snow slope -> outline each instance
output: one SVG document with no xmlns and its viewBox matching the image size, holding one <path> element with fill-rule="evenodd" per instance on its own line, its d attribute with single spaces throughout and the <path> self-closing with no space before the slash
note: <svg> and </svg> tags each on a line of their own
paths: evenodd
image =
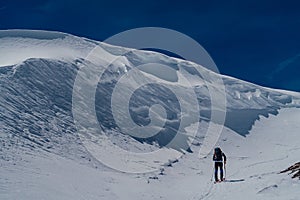
<svg viewBox="0 0 300 200">
<path fill-rule="evenodd" d="M 165 168 L 165 175 L 147 174 L 133 175 L 109 171 L 80 164 L 75 160 L 71 160 L 55 155 L 44 152 L 37 156 L 30 155 L 26 152 L 18 152 L 22 157 L 23 161 L 15 162 L 9 161 L 1 162 L 0 191 L 0 199 L 7 199 L 96 199 L 178 199 L 204 199 L 208 200 L 221 199 L 278 199 L 297 200 L 300 194 L 298 180 L 292 180 L 290 176 L 278 173 L 299 159 L 300 143 L 298 134 L 300 113 L 300 109 L 285 109 L 280 111 L 278 116 L 272 116 L 268 118 L 263 118 L 256 123 L 249 136 L 245 138 L 238 135 L 229 129 L 225 129 L 219 142 L 228 158 L 226 182 L 214 185 L 211 180 L 212 176 L 212 167 L 211 156 L 200 161 L 196 154 L 187 154 L 182 157 L 179 162 Z M 194 150 L 199 147 L 193 146 Z M 150 179 L 155 177 L 159 179 Z"/>
<path fill-rule="evenodd" d="M 227 109 L 225 127 L 219 142 L 229 159 L 227 174 L 228 182 L 217 185 L 211 183 L 212 168 L 211 157 L 199 161 L 197 153 L 210 120 L 211 106 L 207 83 L 218 92 L 219 85 L 212 80 L 204 82 L 203 77 L 196 72 L 197 64 L 173 58 L 154 52 L 134 50 L 122 55 L 128 49 L 114 46 L 62 33 L 41 31 L 10 30 L 0 32 L 0 142 L 0 199 L 216 199 L 241 198 L 243 195 L 250 199 L 297 199 L 299 183 L 292 181 L 287 175 L 277 173 L 297 161 L 299 142 L 297 138 L 298 123 L 300 112 L 297 108 L 300 104 L 298 93 L 276 90 L 259 86 L 233 78 L 215 74 L 200 66 L 203 73 L 221 77 L 226 89 Z M 185 83 L 179 74 L 184 74 L 190 81 L 201 110 L 200 114 L 192 109 L 184 111 L 184 115 L 199 115 L 201 125 L 192 147 L 189 146 L 190 134 L 196 127 L 195 121 L 189 121 L 184 125 L 182 133 L 177 142 L 165 148 L 165 157 L 138 162 L 138 164 L 158 168 L 163 167 L 165 175 L 160 175 L 156 172 L 136 175 L 117 172 L 100 163 L 86 150 L 77 134 L 72 115 L 72 89 L 78 69 L 92 65 L 103 66 L 111 56 L 118 58 L 102 76 L 97 88 L 95 109 L 103 132 L 117 145 L 133 152 L 149 152 L 158 149 L 172 139 L 180 121 L 178 101 L 169 90 L 152 85 L 137 91 L 130 102 L 130 111 L 135 123 L 142 125 L 149 123 L 149 109 L 152 104 L 161 104 L 169 113 L 164 129 L 151 138 L 140 139 L 129 136 L 119 129 L 113 118 L 111 108 L 112 92 L 118 80 L 129 71 L 142 64 L 155 63 L 166 65 L 172 69 L 161 75 L 157 70 L 145 68 L 140 78 L 134 82 L 124 82 L 125 88 L 130 88 L 139 82 L 155 81 L 166 86 L 176 86 L 178 94 L 189 96 L 186 90 L 190 85 Z M 84 60 L 91 50 L 98 45 L 104 49 L 103 54 L 91 63 Z M 181 155 L 179 162 L 171 163 L 177 156 Z M 180 150 L 187 150 L 194 153 L 181 154 Z M 158 113 L 156 119 L 160 120 L 163 114 Z M 120 117 L 125 119 L 124 113 L 118 112 Z M 190 105 L 191 101 L 185 101 L 183 105 Z M 168 163 L 174 167 L 169 167 L 164 163 Z M 213 126 L 220 126 L 216 121 Z"/>
</svg>

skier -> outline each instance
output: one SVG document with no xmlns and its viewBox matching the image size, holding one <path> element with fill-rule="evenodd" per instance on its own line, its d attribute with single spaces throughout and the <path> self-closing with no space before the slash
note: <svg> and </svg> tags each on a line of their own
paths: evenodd
<svg viewBox="0 0 300 200">
<path fill-rule="evenodd" d="M 226 156 L 218 146 L 216 149 L 215 147 L 213 158 L 214 163 L 215 161 L 215 182 L 219 182 L 222 181 L 224 180 L 223 175 L 223 156 L 224 158 L 224 168 L 226 164 Z M 220 167 L 220 181 L 218 179 L 218 170 Z"/>
</svg>

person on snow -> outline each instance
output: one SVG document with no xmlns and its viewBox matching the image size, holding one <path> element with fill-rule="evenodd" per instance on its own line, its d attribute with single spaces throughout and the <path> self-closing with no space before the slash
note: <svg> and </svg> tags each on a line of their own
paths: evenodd
<svg viewBox="0 0 300 200">
<path fill-rule="evenodd" d="M 215 148 L 213 156 L 213 160 L 215 163 L 215 182 L 219 182 L 218 177 L 218 171 L 220 168 L 220 180 L 222 181 L 224 180 L 223 175 L 223 160 L 224 162 L 224 167 L 226 164 L 226 156 L 218 146 L 217 148 Z M 224 157 L 224 161 L 223 159 Z"/>
</svg>

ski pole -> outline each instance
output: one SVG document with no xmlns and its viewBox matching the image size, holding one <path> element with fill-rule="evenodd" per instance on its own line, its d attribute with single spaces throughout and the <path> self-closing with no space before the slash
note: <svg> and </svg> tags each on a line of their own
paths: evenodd
<svg viewBox="0 0 300 200">
<path fill-rule="evenodd" d="M 214 172 L 214 167 L 212 167 L 213 170 L 212 170 L 211 183 L 213 180 Z"/>
<path fill-rule="evenodd" d="M 226 170 L 226 165 L 224 161 L 224 170 L 225 174 L 224 179 L 226 180 L 227 177 L 225 176 L 227 175 Z"/>
</svg>

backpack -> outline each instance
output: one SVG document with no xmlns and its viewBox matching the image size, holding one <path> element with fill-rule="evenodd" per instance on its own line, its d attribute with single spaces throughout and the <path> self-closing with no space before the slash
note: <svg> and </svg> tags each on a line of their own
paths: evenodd
<svg viewBox="0 0 300 200">
<path fill-rule="evenodd" d="M 220 148 L 218 146 L 216 149 L 215 147 L 214 154 L 214 160 L 217 161 L 222 161 L 222 152 Z"/>
</svg>

